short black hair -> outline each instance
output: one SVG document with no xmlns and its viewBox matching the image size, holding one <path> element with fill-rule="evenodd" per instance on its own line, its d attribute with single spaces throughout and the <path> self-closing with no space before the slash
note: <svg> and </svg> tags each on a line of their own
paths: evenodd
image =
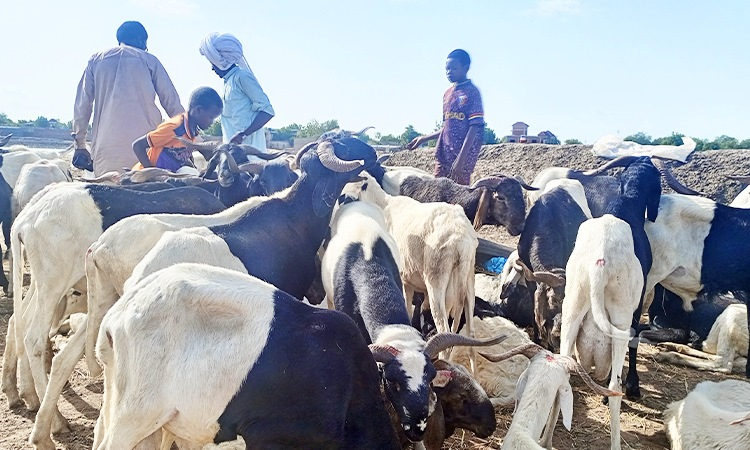
<svg viewBox="0 0 750 450">
<path fill-rule="evenodd" d="M 207 108 L 214 106 L 219 108 L 223 108 L 223 102 L 221 96 L 212 88 L 203 86 L 198 88 L 193 91 L 190 97 L 189 104 L 190 109 L 200 106 Z"/>
<path fill-rule="evenodd" d="M 454 59 L 460 63 L 465 66 L 470 66 L 471 62 L 469 54 L 464 50 L 460 49 L 456 49 L 449 53 L 447 59 Z"/>
<path fill-rule="evenodd" d="M 125 21 L 117 30 L 116 35 L 118 43 L 122 43 L 128 45 L 136 44 L 147 41 L 148 35 L 144 26 L 139 21 Z"/>
</svg>

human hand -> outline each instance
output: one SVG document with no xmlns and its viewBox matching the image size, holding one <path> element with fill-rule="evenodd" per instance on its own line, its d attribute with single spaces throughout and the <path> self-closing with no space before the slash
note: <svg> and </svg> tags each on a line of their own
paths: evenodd
<svg viewBox="0 0 750 450">
<path fill-rule="evenodd" d="M 410 150 L 414 150 L 420 146 L 424 143 L 424 136 L 420 136 L 416 138 L 415 138 L 407 144 L 406 148 Z"/>
<path fill-rule="evenodd" d="M 90 154 L 88 150 L 84 148 L 78 148 L 74 150 L 74 155 L 71 162 L 73 166 L 79 169 L 84 170 L 93 171 L 93 162 Z"/>
<path fill-rule="evenodd" d="M 229 142 L 237 145 L 241 144 L 245 137 L 244 131 L 242 131 L 237 133 L 231 138 Z"/>
<path fill-rule="evenodd" d="M 465 164 L 459 164 L 457 160 L 451 167 L 450 178 L 455 181 L 456 180 L 466 179 L 466 169 Z"/>
</svg>

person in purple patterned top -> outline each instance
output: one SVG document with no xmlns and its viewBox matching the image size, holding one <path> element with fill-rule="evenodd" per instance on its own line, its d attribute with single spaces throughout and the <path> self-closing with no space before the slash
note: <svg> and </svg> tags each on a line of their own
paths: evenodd
<svg viewBox="0 0 750 450">
<path fill-rule="evenodd" d="M 470 65 L 470 57 L 466 51 L 457 48 L 449 54 L 446 63 L 446 74 L 449 81 L 454 84 L 444 93 L 443 108 L 443 127 L 434 133 L 416 138 L 407 145 L 407 149 L 414 149 L 427 142 L 437 138 L 435 176 L 449 177 L 458 183 L 468 185 L 478 158 L 484 135 L 484 114 L 480 92 L 467 76 Z"/>
</svg>

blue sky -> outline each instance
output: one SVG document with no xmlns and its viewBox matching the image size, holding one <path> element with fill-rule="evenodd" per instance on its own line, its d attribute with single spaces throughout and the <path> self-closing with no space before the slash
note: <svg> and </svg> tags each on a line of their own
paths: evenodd
<svg viewBox="0 0 750 450">
<path fill-rule="evenodd" d="M 400 134 L 408 123 L 427 133 L 441 116 L 442 94 L 449 85 L 444 75 L 445 57 L 453 48 L 465 48 L 473 58 L 470 76 L 483 94 L 486 122 L 500 136 L 509 133 L 513 122 L 525 121 L 532 134 L 548 129 L 562 139 L 577 138 L 591 144 L 603 134 L 645 132 L 655 137 L 677 132 L 707 139 L 721 134 L 750 139 L 750 1 L 650 0 L 468 0 L 274 1 L 136 0 L 112 1 L 88 0 L 27 0 L 23 2 L 4 2 L 0 110 L 15 119 L 32 119 L 42 115 L 70 121 L 76 86 L 89 57 L 95 52 L 116 45 L 115 30 L 125 20 L 140 20 L 149 32 L 148 49 L 162 61 L 186 104 L 191 90 L 204 84 L 220 90 L 221 82 L 198 51 L 199 42 L 209 31 L 232 32 L 244 43 L 246 56 L 277 112 L 270 127 L 335 118 L 347 129 L 372 125 L 382 134 Z"/>
</svg>

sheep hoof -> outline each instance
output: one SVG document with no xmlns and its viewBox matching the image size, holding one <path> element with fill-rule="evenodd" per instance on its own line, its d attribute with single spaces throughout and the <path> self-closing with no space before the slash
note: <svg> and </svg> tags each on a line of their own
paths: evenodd
<svg viewBox="0 0 750 450">
<path fill-rule="evenodd" d="M 640 389 L 640 387 L 636 385 L 637 386 L 627 386 L 626 384 L 626 391 L 625 389 L 626 398 L 629 400 L 637 400 L 641 398 L 642 397 Z"/>
</svg>

